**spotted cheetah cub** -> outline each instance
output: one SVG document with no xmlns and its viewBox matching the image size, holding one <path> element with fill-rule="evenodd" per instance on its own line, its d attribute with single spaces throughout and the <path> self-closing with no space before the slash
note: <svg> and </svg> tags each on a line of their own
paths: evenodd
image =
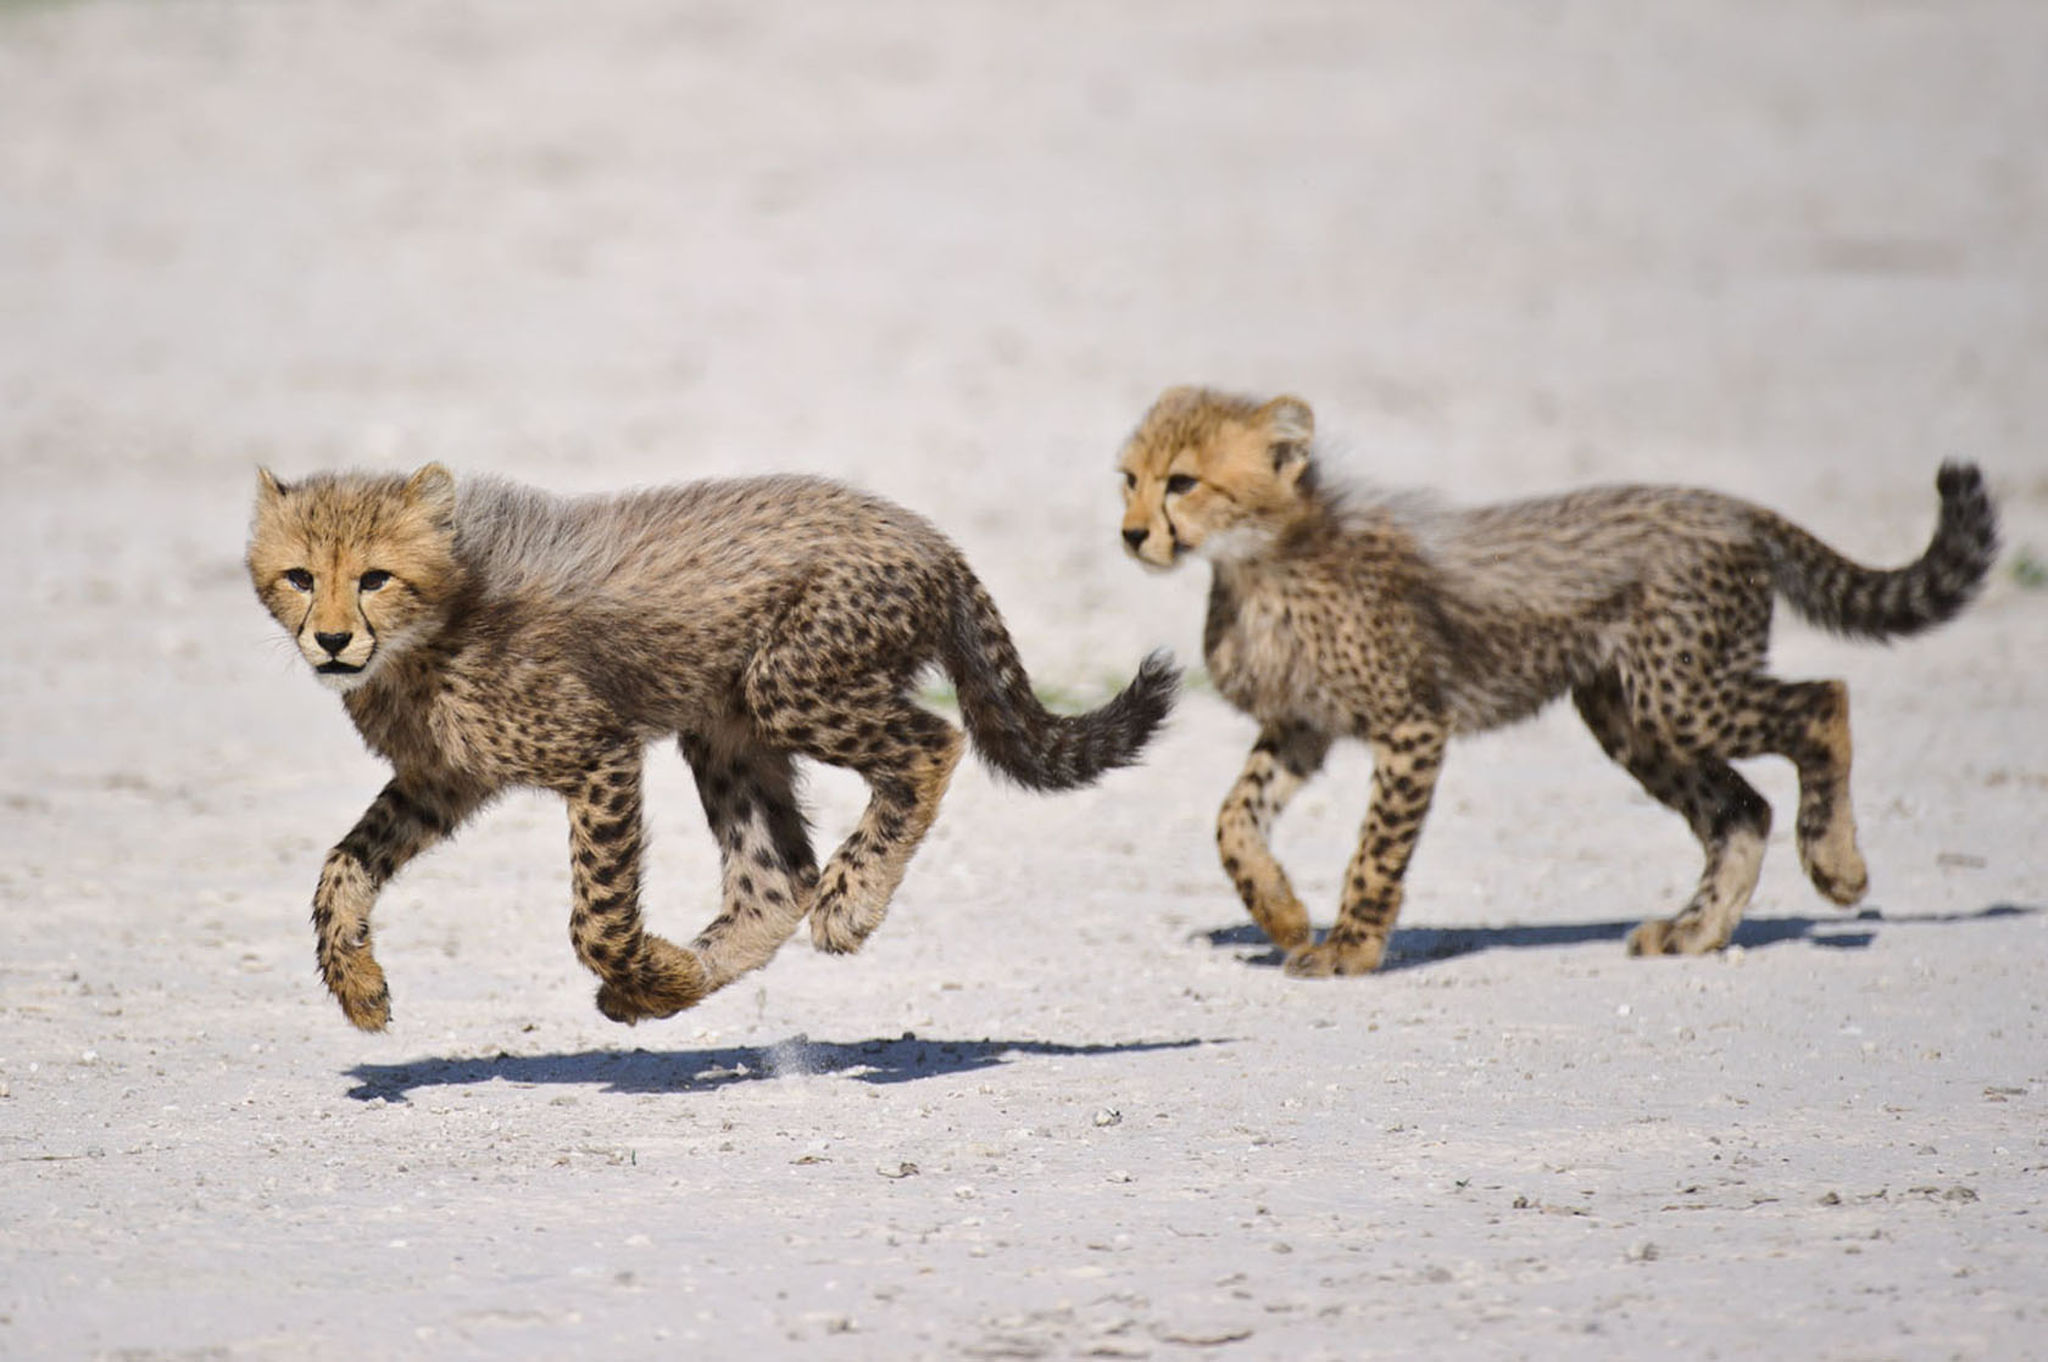
<svg viewBox="0 0 2048 1362">
<path fill-rule="evenodd" d="M 1728 761 L 1775 752 L 1794 761 L 1799 774 L 1798 849 L 1812 883 L 1836 904 L 1854 904 L 1867 888 L 1848 795 L 1851 751 L 1846 687 L 1839 681 L 1780 682 L 1764 672 L 1774 593 L 1821 627 L 1874 640 L 1923 630 L 1953 617 L 1979 588 L 1995 551 L 1995 516 L 1977 469 L 1949 463 L 1939 471 L 1940 517 L 1931 545 L 1915 564 L 1888 572 L 1859 567 L 1771 511 L 1707 491 L 1620 485 L 1461 511 L 1408 498 L 1344 497 L 1318 480 L 1310 407 L 1292 396 L 1261 402 L 1181 387 L 1160 396 L 1121 452 L 1124 542 L 1142 564 L 1167 570 L 1193 552 L 1214 570 L 1204 637 L 1208 664 L 1220 693 L 1263 726 L 1218 818 L 1221 863 L 1257 924 L 1287 953 L 1287 971 L 1304 977 L 1369 972 L 1380 964 L 1449 737 L 1522 720 L 1567 691 L 1606 753 L 1691 825 L 1706 854 L 1698 889 L 1675 917 L 1645 921 L 1628 938 L 1631 954 L 1701 954 L 1727 944 L 1757 881 L 1771 810 Z M 1364 739 L 1374 755 L 1373 793 L 1334 927 L 1320 945 L 1267 840 L 1271 824 L 1341 736 Z"/>
<path fill-rule="evenodd" d="M 510 786 L 547 788 L 568 801 L 575 953 L 602 980 L 596 1005 L 616 1022 L 670 1016 L 767 961 L 808 913 L 817 948 L 850 953 L 877 927 L 962 753 L 962 734 L 910 698 L 921 671 L 936 664 L 954 680 L 968 736 L 994 769 L 1032 790 L 1070 790 L 1134 759 L 1170 709 L 1178 676 L 1163 656 L 1149 657 L 1125 691 L 1091 714 L 1056 717 L 1038 703 L 997 609 L 954 546 L 918 515 L 839 485 L 795 476 L 712 482 L 614 496 L 566 499 L 429 465 L 411 475 L 321 474 L 288 484 L 261 473 L 247 563 L 255 591 L 320 678 L 337 691 L 366 744 L 392 764 L 394 776 L 324 863 L 312 905 L 320 973 L 351 1023 L 374 1032 L 389 1021 L 387 982 L 371 951 L 369 917 L 378 891 L 400 868 Z M 723 856 L 723 909 L 687 949 L 645 931 L 640 913 L 643 751 L 669 735 L 679 740 Z M 853 769 L 872 793 L 858 824 L 820 871 L 796 796 L 797 756 Z"/>
</svg>

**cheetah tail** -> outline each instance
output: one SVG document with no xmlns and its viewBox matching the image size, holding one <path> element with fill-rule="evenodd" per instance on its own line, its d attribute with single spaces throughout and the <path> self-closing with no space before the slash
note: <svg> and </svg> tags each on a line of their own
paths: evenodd
<svg viewBox="0 0 2048 1362">
<path fill-rule="evenodd" d="M 1050 713 L 1037 698 L 1007 630 L 989 595 L 970 577 L 957 596 L 941 659 L 956 688 L 966 729 L 978 753 L 994 769 L 1030 790 L 1055 791 L 1085 787 L 1109 769 L 1130 765 L 1168 715 L 1176 697 L 1180 673 L 1163 650 L 1146 657 L 1133 680 L 1116 696 L 1096 710 L 1074 716 Z"/>
<path fill-rule="evenodd" d="M 1997 552 L 1996 513 L 1979 471 L 1973 464 L 1945 462 L 1935 480 L 1940 499 L 1939 519 L 1931 542 L 1918 561 L 1890 571 L 1865 568 L 1840 555 L 1811 534 L 1767 512 L 1760 523 L 1774 562 L 1774 586 L 1802 616 L 1821 627 L 1847 636 L 1874 639 L 1917 633 L 1951 619 L 1973 598 L 1981 586 Z"/>
</svg>

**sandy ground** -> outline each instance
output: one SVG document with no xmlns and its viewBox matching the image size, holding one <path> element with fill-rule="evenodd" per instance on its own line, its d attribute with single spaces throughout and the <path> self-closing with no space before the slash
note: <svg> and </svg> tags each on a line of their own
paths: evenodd
<svg viewBox="0 0 2048 1362">
<path fill-rule="evenodd" d="M 0 5 L 0 1354 L 10 1358 L 1174 1358 L 1559 1357 L 2014 1358 L 2039 1354 L 2048 1311 L 2048 593 L 2026 583 L 2048 544 L 2048 10 L 2034 3 L 1236 4 L 113 3 Z M 931 513 L 968 549 L 1047 687 L 1089 702 L 1162 642 L 1195 659 L 1204 573 L 1148 577 L 1119 557 L 1113 450 L 1158 387 L 1189 379 L 1308 395 L 1353 474 L 1478 499 L 1602 479 L 1695 479 L 1771 502 L 1868 560 L 1904 560 L 1924 541 L 1939 457 L 1977 457 L 1997 482 L 2013 550 L 1978 608 L 1943 634 L 1882 650 L 1784 630 L 1782 670 L 1850 679 L 1872 897 L 1858 914 L 1827 909 L 1797 874 L 1784 764 L 1754 768 L 1781 817 L 1753 915 L 1725 957 L 1641 964 L 1622 957 L 1625 927 L 1690 887 L 1693 847 L 1563 713 L 1455 748 L 1387 972 L 1322 986 L 1283 979 L 1212 861 L 1208 827 L 1251 726 L 1197 688 L 1148 765 L 1055 800 L 964 774 L 879 937 L 850 961 L 797 946 L 689 1014 L 629 1032 L 602 1021 L 566 944 L 563 814 L 540 797 L 512 798 L 392 886 L 378 920 L 398 1018 L 381 1038 L 351 1032 L 312 976 L 306 905 L 319 860 L 382 777 L 251 599 L 238 563 L 254 469 L 446 461 L 574 490 L 775 467 L 839 474 Z M 679 759 L 654 762 L 652 917 L 685 937 L 712 911 L 714 856 Z M 1367 780 L 1354 750 L 1299 802 L 1279 843 L 1326 921 Z M 831 771 L 811 783 L 822 828 L 845 828 L 860 787 Z"/>
</svg>

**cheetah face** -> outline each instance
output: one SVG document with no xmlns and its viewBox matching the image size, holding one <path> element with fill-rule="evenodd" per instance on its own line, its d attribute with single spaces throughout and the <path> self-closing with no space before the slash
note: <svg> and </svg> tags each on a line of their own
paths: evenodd
<svg viewBox="0 0 2048 1362">
<path fill-rule="evenodd" d="M 1216 562 L 1238 561 L 1262 553 L 1301 505 L 1314 417 L 1304 401 L 1284 396 L 1261 405 L 1203 389 L 1175 388 L 1161 396 L 1126 443 L 1119 462 L 1125 504 L 1121 533 L 1128 551 L 1148 568 L 1171 569 L 1190 551 Z"/>
<path fill-rule="evenodd" d="M 262 471 L 247 567 L 260 600 L 285 629 L 322 683 L 343 694 L 366 683 L 381 665 L 434 627 L 456 574 L 452 550 L 453 480 L 444 468 L 430 464 L 410 479 L 349 474 L 324 475 L 288 486 Z"/>
</svg>

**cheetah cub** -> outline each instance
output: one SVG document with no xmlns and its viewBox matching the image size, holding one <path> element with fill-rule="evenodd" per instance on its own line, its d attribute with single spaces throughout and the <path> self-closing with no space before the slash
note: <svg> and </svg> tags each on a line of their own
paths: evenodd
<svg viewBox="0 0 2048 1362">
<path fill-rule="evenodd" d="M 817 948 L 851 953 L 876 929 L 963 751 L 962 734 L 911 699 L 919 673 L 936 664 L 954 680 L 968 736 L 991 767 L 1031 790 L 1071 790 L 1134 760 L 1171 708 L 1178 674 L 1161 654 L 1147 658 L 1126 690 L 1093 713 L 1057 717 L 1040 706 L 996 608 L 954 545 L 912 512 L 829 482 L 790 476 L 706 483 L 572 500 L 430 465 L 411 475 L 321 474 L 288 484 L 261 472 L 247 565 L 257 594 L 320 678 L 338 692 L 366 745 L 391 763 L 393 778 L 324 862 L 312 905 L 320 972 L 350 1022 L 380 1030 L 390 1017 L 386 980 L 371 951 L 369 917 L 378 891 L 403 866 L 509 786 L 550 789 L 568 801 L 573 899 L 569 930 L 576 954 L 601 980 L 596 1005 L 615 1022 L 670 1016 L 767 961 L 808 913 Z M 643 752 L 653 740 L 677 738 L 722 853 L 722 911 L 686 949 L 644 930 L 640 908 Z M 864 816 L 820 871 L 796 795 L 797 756 L 856 770 L 872 791 Z"/>
<path fill-rule="evenodd" d="M 1797 845 L 1811 882 L 1837 905 L 1856 903 L 1867 887 L 1848 794 L 1851 750 L 1846 687 L 1839 681 L 1781 682 L 1764 671 L 1774 593 L 1823 628 L 1872 640 L 1921 631 L 1955 616 L 1980 586 L 1995 551 L 1995 514 L 1976 468 L 1948 463 L 1937 476 L 1941 515 L 1930 546 L 1915 564 L 1886 572 L 1859 567 L 1771 511 L 1707 491 L 1620 485 L 1467 510 L 1440 509 L 1412 498 L 1344 497 L 1319 481 L 1310 407 L 1293 396 L 1261 402 L 1183 387 L 1161 395 L 1122 450 L 1123 540 L 1141 564 L 1167 570 L 1193 552 L 1213 567 L 1205 631 L 1205 656 L 1220 694 L 1261 723 L 1258 739 L 1218 818 L 1222 864 L 1256 923 L 1285 951 L 1288 972 L 1302 976 L 1365 973 L 1378 967 L 1402 902 L 1403 877 L 1430 804 L 1448 738 L 1518 721 L 1566 691 L 1607 754 L 1689 823 L 1706 856 L 1694 895 L 1673 918 L 1644 921 L 1627 939 L 1631 954 L 1693 954 L 1727 944 L 1757 883 L 1771 809 L 1728 761 L 1775 752 L 1795 762 L 1800 780 Z M 1272 823 L 1341 736 L 1365 740 L 1375 760 L 1370 803 L 1334 927 L 1320 945 L 1267 840 Z"/>
</svg>

